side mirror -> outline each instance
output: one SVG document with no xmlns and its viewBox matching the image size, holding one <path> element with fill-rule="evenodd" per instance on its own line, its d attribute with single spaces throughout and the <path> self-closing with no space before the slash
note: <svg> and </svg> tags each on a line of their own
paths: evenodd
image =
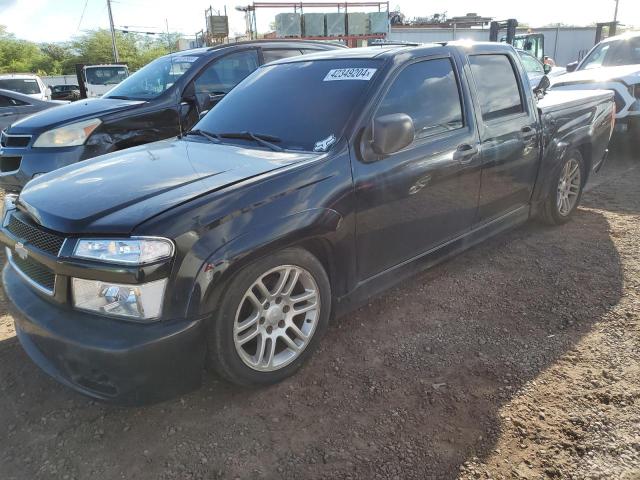
<svg viewBox="0 0 640 480">
<path fill-rule="evenodd" d="M 195 86 L 193 82 L 190 82 L 185 88 L 182 95 L 182 99 L 188 101 L 192 101 L 194 100 L 196 96 L 195 91 Z"/>
<path fill-rule="evenodd" d="M 544 63 L 546 64 L 543 64 L 543 70 L 545 74 L 546 75 L 547 75 L 551 72 L 552 68 L 552 66 L 548 64 Z"/>
<path fill-rule="evenodd" d="M 573 72 L 576 70 L 579 63 L 577 60 L 566 65 L 566 71 L 569 72 Z"/>
<path fill-rule="evenodd" d="M 379 155 L 389 155 L 399 151 L 412 143 L 415 138 L 415 130 L 413 122 L 410 116 L 402 113 L 379 116 L 373 120 L 372 131 L 371 147 L 374 152 Z"/>
<path fill-rule="evenodd" d="M 551 83 L 549 79 L 545 74 L 540 80 L 538 85 L 534 88 L 534 93 L 538 96 L 544 96 L 546 90 L 550 87 Z"/>
</svg>

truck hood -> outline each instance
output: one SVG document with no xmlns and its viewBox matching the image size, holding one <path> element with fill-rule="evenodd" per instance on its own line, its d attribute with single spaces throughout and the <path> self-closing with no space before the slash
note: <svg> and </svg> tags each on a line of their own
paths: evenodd
<svg viewBox="0 0 640 480">
<path fill-rule="evenodd" d="M 67 234 L 128 234 L 139 224 L 156 215 L 199 196 L 292 164 L 316 158 L 318 154 L 279 152 L 230 145 L 205 143 L 199 140 L 175 139 L 162 141 L 109 154 L 66 167 L 36 178 L 28 183 L 19 195 L 18 206 L 46 228 Z"/>
<path fill-rule="evenodd" d="M 604 67 L 577 71 L 552 78 L 552 85 L 557 86 L 568 85 L 578 83 L 601 83 L 613 80 L 621 80 L 630 85 L 640 83 L 640 65 L 626 65 L 622 66 Z"/>
<path fill-rule="evenodd" d="M 101 117 L 109 113 L 133 108 L 145 102 L 141 101 L 100 98 L 98 99 L 82 100 L 64 105 L 32 115 L 14 123 L 10 129 L 10 133 L 19 134 L 36 134 L 54 127 L 96 117 Z"/>
</svg>

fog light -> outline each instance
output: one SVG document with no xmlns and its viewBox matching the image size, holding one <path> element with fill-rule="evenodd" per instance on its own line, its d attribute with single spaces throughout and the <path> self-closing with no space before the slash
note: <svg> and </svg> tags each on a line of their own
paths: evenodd
<svg viewBox="0 0 640 480">
<path fill-rule="evenodd" d="M 108 282 L 72 278 L 72 287 L 74 307 L 78 309 L 109 316 L 121 317 L 139 321 L 148 321 L 158 318 L 161 314 L 164 295 L 167 279 L 159 280 L 143 284 L 119 284 Z"/>
</svg>

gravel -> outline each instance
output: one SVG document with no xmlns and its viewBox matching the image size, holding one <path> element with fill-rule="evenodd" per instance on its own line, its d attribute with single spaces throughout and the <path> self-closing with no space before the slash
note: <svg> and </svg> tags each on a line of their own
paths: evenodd
<svg viewBox="0 0 640 480">
<path fill-rule="evenodd" d="M 30 361 L 17 342 L 4 297 L 0 296 L 0 473 L 1 479 L 309 479 L 552 478 L 575 479 L 640 479 L 640 215 L 640 163 L 618 142 L 602 174 L 595 178 L 573 222 L 553 229 L 534 222 L 495 238 L 396 287 L 354 313 L 335 320 L 316 355 L 297 375 L 275 386 L 256 390 L 239 389 L 207 374 L 202 389 L 170 402 L 139 408 L 118 408 L 96 403 L 52 381 Z"/>
</svg>

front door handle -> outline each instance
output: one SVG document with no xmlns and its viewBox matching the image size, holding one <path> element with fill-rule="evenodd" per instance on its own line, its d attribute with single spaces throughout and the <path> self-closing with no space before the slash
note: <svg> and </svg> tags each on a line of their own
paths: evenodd
<svg viewBox="0 0 640 480">
<path fill-rule="evenodd" d="M 525 141 L 531 138 L 536 135 L 536 130 L 534 129 L 530 126 L 526 126 L 521 128 L 522 137 Z"/>
<path fill-rule="evenodd" d="M 471 162 L 473 158 L 478 152 L 478 147 L 473 145 L 467 144 L 461 144 L 456 149 L 453 154 L 453 160 L 455 160 L 462 164 L 466 164 Z"/>
</svg>

